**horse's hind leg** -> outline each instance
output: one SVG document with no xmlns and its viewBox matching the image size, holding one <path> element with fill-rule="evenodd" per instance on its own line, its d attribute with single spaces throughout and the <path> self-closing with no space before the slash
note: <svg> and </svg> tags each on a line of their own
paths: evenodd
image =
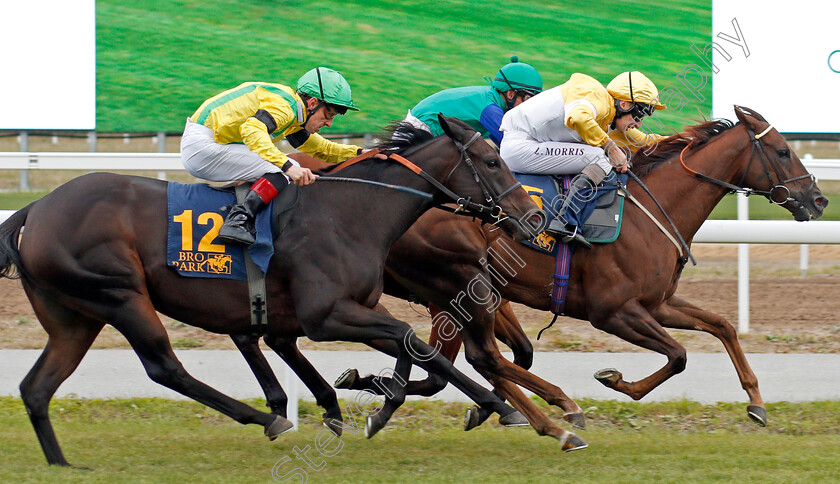
<svg viewBox="0 0 840 484">
<path fill-rule="evenodd" d="M 736 331 L 726 319 L 697 307 L 680 298 L 673 296 L 664 303 L 653 315 L 662 326 L 679 329 L 704 331 L 718 338 L 723 344 L 734 365 L 743 389 L 747 392 L 750 402 L 748 409 L 748 416 L 761 426 L 766 426 L 766 411 L 763 400 L 759 392 L 757 379 L 746 359 L 745 355 L 739 344 Z"/>
<path fill-rule="evenodd" d="M 266 397 L 267 405 L 271 410 L 273 414 L 279 415 L 283 417 L 287 417 L 287 410 L 288 398 L 265 357 L 260 350 L 258 337 L 242 334 L 235 335 L 231 334 L 230 337 L 248 364 L 259 383 Z"/>
<path fill-rule="evenodd" d="M 124 335 L 140 359 L 149 377 L 154 381 L 225 414 L 243 424 L 258 424 L 264 427 L 266 435 L 272 440 L 292 427 L 292 423 L 283 417 L 262 412 L 227 396 L 190 376 L 176 357 L 170 345 L 168 336 L 150 301 L 142 297 L 136 297 L 127 301 L 119 308 L 109 311 L 114 327 Z"/>
<path fill-rule="evenodd" d="M 649 376 L 635 382 L 624 381 L 621 373 L 614 369 L 606 369 L 596 372 L 595 378 L 606 386 L 629 396 L 635 400 L 639 400 L 663 382 L 674 375 L 683 371 L 686 363 L 686 350 L 664 330 L 653 316 L 636 299 L 631 299 L 615 312 L 602 322 L 591 321 L 593 326 L 623 339 L 638 346 L 657 352 L 666 356 L 668 360 L 664 366 Z"/>
<path fill-rule="evenodd" d="M 76 368 L 102 328 L 103 324 L 86 318 L 53 303 L 46 298 L 28 292 L 36 314 L 49 336 L 46 347 L 33 367 L 20 384 L 21 397 L 48 463 L 52 465 L 69 466 L 60 448 L 50 421 L 48 412 L 50 400 L 60 385 Z"/>
<path fill-rule="evenodd" d="M 296 338 L 271 338 L 267 336 L 263 339 L 269 347 L 277 353 L 303 382 L 316 398 L 316 403 L 326 410 L 322 417 L 324 424 L 340 437 L 343 429 L 340 423 L 344 421 L 335 391 L 324 379 L 307 358 L 301 353 L 296 344 Z"/>
</svg>

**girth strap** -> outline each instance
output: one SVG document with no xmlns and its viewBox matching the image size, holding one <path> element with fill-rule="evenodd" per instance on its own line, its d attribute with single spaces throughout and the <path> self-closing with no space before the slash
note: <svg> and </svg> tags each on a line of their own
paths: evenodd
<svg viewBox="0 0 840 484">
<path fill-rule="evenodd" d="M 267 305 L 265 275 L 252 259 L 247 248 L 243 248 L 248 283 L 249 295 L 249 305 L 251 317 L 251 334 L 256 337 L 266 334 L 267 330 Z M 246 184 L 239 184 L 235 188 L 237 203 L 241 203 L 250 190 L 250 185 Z"/>
</svg>

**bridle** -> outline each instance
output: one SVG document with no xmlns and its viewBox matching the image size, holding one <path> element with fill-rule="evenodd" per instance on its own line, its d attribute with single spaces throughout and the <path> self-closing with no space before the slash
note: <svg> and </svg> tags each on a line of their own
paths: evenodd
<svg viewBox="0 0 840 484">
<path fill-rule="evenodd" d="M 418 174 L 448 197 L 448 201 L 443 203 L 454 202 L 457 208 L 452 208 L 442 204 L 437 207 L 455 213 L 468 212 L 476 215 L 483 219 L 488 218 L 498 221 L 504 216 L 499 202 L 522 186 L 519 181 L 497 194 L 486 178 L 477 168 L 468 153 L 469 147 L 482 137 L 477 131 L 465 144 L 453 138 L 450 138 L 460 153 L 459 161 L 455 165 L 442 182 L 439 181 L 415 165 L 416 170 L 408 166 L 403 161 L 414 164 L 399 155 L 391 154 L 390 158 L 394 159 Z M 445 185 L 461 163 L 465 163 L 472 173 L 474 179 L 481 189 L 484 197 L 484 203 L 477 203 L 470 197 L 464 197 L 457 194 L 447 187 Z"/>
<path fill-rule="evenodd" d="M 732 193 L 738 192 L 748 196 L 754 194 L 763 195 L 773 204 L 782 205 L 795 200 L 792 196 L 787 184 L 801 179 L 810 178 L 812 182 L 812 188 L 816 182 L 815 175 L 808 173 L 784 180 L 780 177 L 781 168 L 776 160 L 771 159 L 767 154 L 761 140 L 774 126 L 769 125 L 765 130 L 758 134 L 745 125 L 749 137 L 752 145 L 749 161 L 740 181 L 735 185 L 697 172 L 686 165 L 683 158 L 684 153 L 692 144 L 687 145 L 680 153 L 680 162 L 685 169 L 696 177 L 708 182 L 727 188 Z M 757 190 L 743 186 L 745 179 L 757 152 L 764 169 L 764 173 L 772 187 L 768 190 Z M 783 201 L 777 201 L 776 193 L 783 195 Z"/>
<path fill-rule="evenodd" d="M 501 192 L 497 194 L 489 182 L 478 170 L 468 153 L 469 147 L 482 137 L 477 131 L 465 144 L 453 138 L 450 138 L 460 153 L 460 159 L 441 182 L 406 158 L 394 153 L 389 154 L 388 158 L 397 162 L 421 177 L 449 198 L 437 207 L 454 213 L 467 213 L 475 215 L 484 220 L 497 222 L 506 216 L 503 212 L 499 203 L 506 197 L 521 187 L 521 183 L 517 182 Z M 484 197 L 484 203 L 477 203 L 470 197 L 460 196 L 445 185 L 461 163 L 465 163 L 469 168 Z M 382 152 L 381 148 L 366 152 L 351 160 L 346 161 L 331 172 L 335 172 L 371 157 Z M 371 182 L 366 180 L 335 178 L 337 177 L 324 177 L 325 180 Z M 411 193 L 430 196 L 424 192 L 411 189 Z M 458 207 L 450 207 L 444 204 L 452 202 Z M 388 185 L 389 188 L 407 188 Z M 380 185 L 384 184 L 374 183 Z"/>
<path fill-rule="evenodd" d="M 499 203 L 506 197 L 522 186 L 518 181 L 498 194 L 483 175 L 479 172 L 467 151 L 477 140 L 481 139 L 481 133 L 476 133 L 464 144 L 454 138 L 450 138 L 462 156 L 441 183 L 427 172 L 404 157 L 394 153 L 388 154 L 388 159 L 393 160 L 417 174 L 448 197 L 446 201 L 439 204 L 438 208 L 454 213 L 474 214 L 483 220 L 497 222 L 506 217 Z M 471 197 L 462 197 L 445 186 L 445 184 L 462 163 L 465 163 L 469 168 L 484 197 L 484 203 L 474 202 Z M 382 186 L 432 199 L 428 193 L 410 188 L 354 178 L 324 177 L 318 179 L 333 181 L 349 181 Z M 336 172 L 381 153 L 382 149 L 374 149 L 366 152 L 337 166 L 331 173 Z M 454 208 L 444 204 L 453 202 L 458 206 Z"/>
</svg>

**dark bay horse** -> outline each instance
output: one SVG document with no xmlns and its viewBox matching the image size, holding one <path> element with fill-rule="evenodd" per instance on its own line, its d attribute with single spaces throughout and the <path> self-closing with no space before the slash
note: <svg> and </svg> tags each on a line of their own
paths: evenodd
<svg viewBox="0 0 840 484">
<path fill-rule="evenodd" d="M 270 439 L 291 428 L 288 419 L 255 410 L 192 378 L 176 358 L 156 311 L 209 331 L 226 334 L 250 334 L 249 301 L 246 281 L 180 277 L 166 262 L 167 220 L 167 183 L 152 179 L 101 173 L 82 176 L 65 184 L 11 216 L 0 228 L 0 275 L 10 277 L 18 273 L 36 314 L 49 337 L 43 353 L 20 385 L 22 398 L 49 464 L 68 465 L 56 439 L 48 414 L 48 404 L 57 387 L 73 372 L 105 324 L 111 324 L 127 338 L 151 379 L 217 410 L 244 424 L 260 424 Z M 545 216 L 522 190 L 496 152 L 484 143 L 474 143 L 478 134 L 459 120 L 440 118 L 447 135 L 400 151 L 415 163 L 368 159 L 346 168 L 340 175 L 379 183 L 318 182 L 300 189 L 299 201 L 286 228 L 274 241 L 275 251 L 266 277 L 269 313 L 267 341 L 306 336 L 316 341 L 341 340 L 366 343 L 391 342 L 397 359 L 394 374 L 407 381 L 413 360 L 407 345 L 427 351 L 430 347 L 411 334 L 409 325 L 372 309 L 382 292 L 383 270 L 388 249 L 423 212 L 436 204 L 450 201 L 447 191 L 482 218 L 509 230 L 515 239 L 527 239 L 544 226 Z M 423 368 L 443 375 L 483 407 L 499 413 L 504 424 L 527 424 L 520 414 L 454 368 L 442 355 L 416 362 Z M 370 436 L 383 427 L 405 395 L 401 386 L 395 385 L 381 410 L 367 417 L 366 434 Z M 403 187 L 395 191 L 382 185 Z"/>
<path fill-rule="evenodd" d="M 523 386 L 565 410 L 568 421 L 582 425 L 580 408 L 557 387 L 508 362 L 500 354 L 492 333 L 510 338 L 523 366 L 530 366 L 532 348 L 521 341 L 522 331 L 513 318 L 497 318 L 494 313 L 505 299 L 549 311 L 554 265 L 553 257 L 519 245 L 498 230 L 435 210 L 424 215 L 391 249 L 385 270 L 404 287 L 446 311 L 430 341 L 446 356 L 454 359 L 460 344 L 456 329 L 460 328 L 468 360 L 495 385 L 503 379 Z M 638 400 L 664 381 L 685 369 L 686 350 L 663 329 L 670 328 L 705 331 L 720 339 L 733 362 L 742 385 L 749 397 L 748 416 L 763 426 L 767 415 L 756 379 L 737 340 L 737 333 L 724 318 L 703 310 L 674 295 L 687 256 L 662 230 L 674 235 L 665 218 L 638 184 L 628 183 L 628 191 L 666 228 L 661 230 L 637 205 L 627 203 L 620 236 L 616 242 L 574 252 L 565 315 L 588 321 L 597 328 L 668 357 L 664 367 L 638 382 L 626 382 L 618 370 L 600 370 L 595 376 L 603 384 Z M 761 194 L 789 210 L 798 222 L 820 217 L 828 202 L 785 139 L 757 113 L 736 106 L 737 125 L 725 120 L 706 122 L 665 140 L 653 154 L 634 158 L 634 173 L 641 177 L 689 244 L 696 232 L 725 194 L 735 189 Z M 555 425 L 540 412 L 517 406 L 540 434 L 556 432 Z M 433 376 L 425 382 L 409 382 L 406 391 L 430 396 L 446 384 Z M 376 391 L 388 381 L 353 377 L 342 379 L 343 387 Z M 495 294 L 466 294 L 475 280 L 493 280 Z M 471 409 L 466 422 L 469 429 L 484 419 Z M 507 321 L 496 329 L 495 321 Z"/>
</svg>

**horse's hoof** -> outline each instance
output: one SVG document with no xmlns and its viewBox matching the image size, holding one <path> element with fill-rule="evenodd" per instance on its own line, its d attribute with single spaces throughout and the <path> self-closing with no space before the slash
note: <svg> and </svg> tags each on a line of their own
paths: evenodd
<svg viewBox="0 0 840 484">
<path fill-rule="evenodd" d="M 607 368 L 599 371 L 594 374 L 594 378 L 600 382 L 604 385 L 610 388 L 614 388 L 617 383 L 621 380 L 623 376 L 621 372 L 613 368 Z"/>
<path fill-rule="evenodd" d="M 464 430 L 468 431 L 476 427 L 480 424 L 479 419 L 479 406 L 472 406 L 467 409 L 464 419 Z"/>
<path fill-rule="evenodd" d="M 582 430 L 586 427 L 585 415 L 581 412 L 575 413 L 568 413 L 564 414 L 563 418 L 575 427 Z"/>
<path fill-rule="evenodd" d="M 509 427 L 526 426 L 530 425 L 529 421 L 518 411 L 513 411 L 507 415 L 499 418 L 499 423 L 505 427 Z"/>
<path fill-rule="evenodd" d="M 583 439 L 573 433 L 569 433 L 568 437 L 562 446 L 562 451 L 568 452 L 585 449 L 589 446 Z"/>
<path fill-rule="evenodd" d="M 755 422 L 762 427 L 765 427 L 767 423 L 767 416 L 765 408 L 757 405 L 748 405 L 748 416 Z"/>
<path fill-rule="evenodd" d="M 370 439 L 379 431 L 385 426 L 385 422 L 380 418 L 378 418 L 378 414 L 374 415 L 368 416 L 366 420 L 365 433 L 366 438 Z"/>
<path fill-rule="evenodd" d="M 334 384 L 334 388 L 341 389 L 352 389 L 359 379 L 359 373 L 357 369 L 348 369 L 340 375 L 337 379 Z"/>
<path fill-rule="evenodd" d="M 265 434 L 269 439 L 271 441 L 275 440 L 279 435 L 284 433 L 293 428 L 293 425 L 291 421 L 285 418 L 280 416 L 276 416 L 274 420 L 269 424 L 265 426 Z"/>
<path fill-rule="evenodd" d="M 322 424 L 336 435 L 336 436 L 341 437 L 343 432 L 343 428 L 341 420 L 330 418 L 324 415 Z"/>
</svg>

